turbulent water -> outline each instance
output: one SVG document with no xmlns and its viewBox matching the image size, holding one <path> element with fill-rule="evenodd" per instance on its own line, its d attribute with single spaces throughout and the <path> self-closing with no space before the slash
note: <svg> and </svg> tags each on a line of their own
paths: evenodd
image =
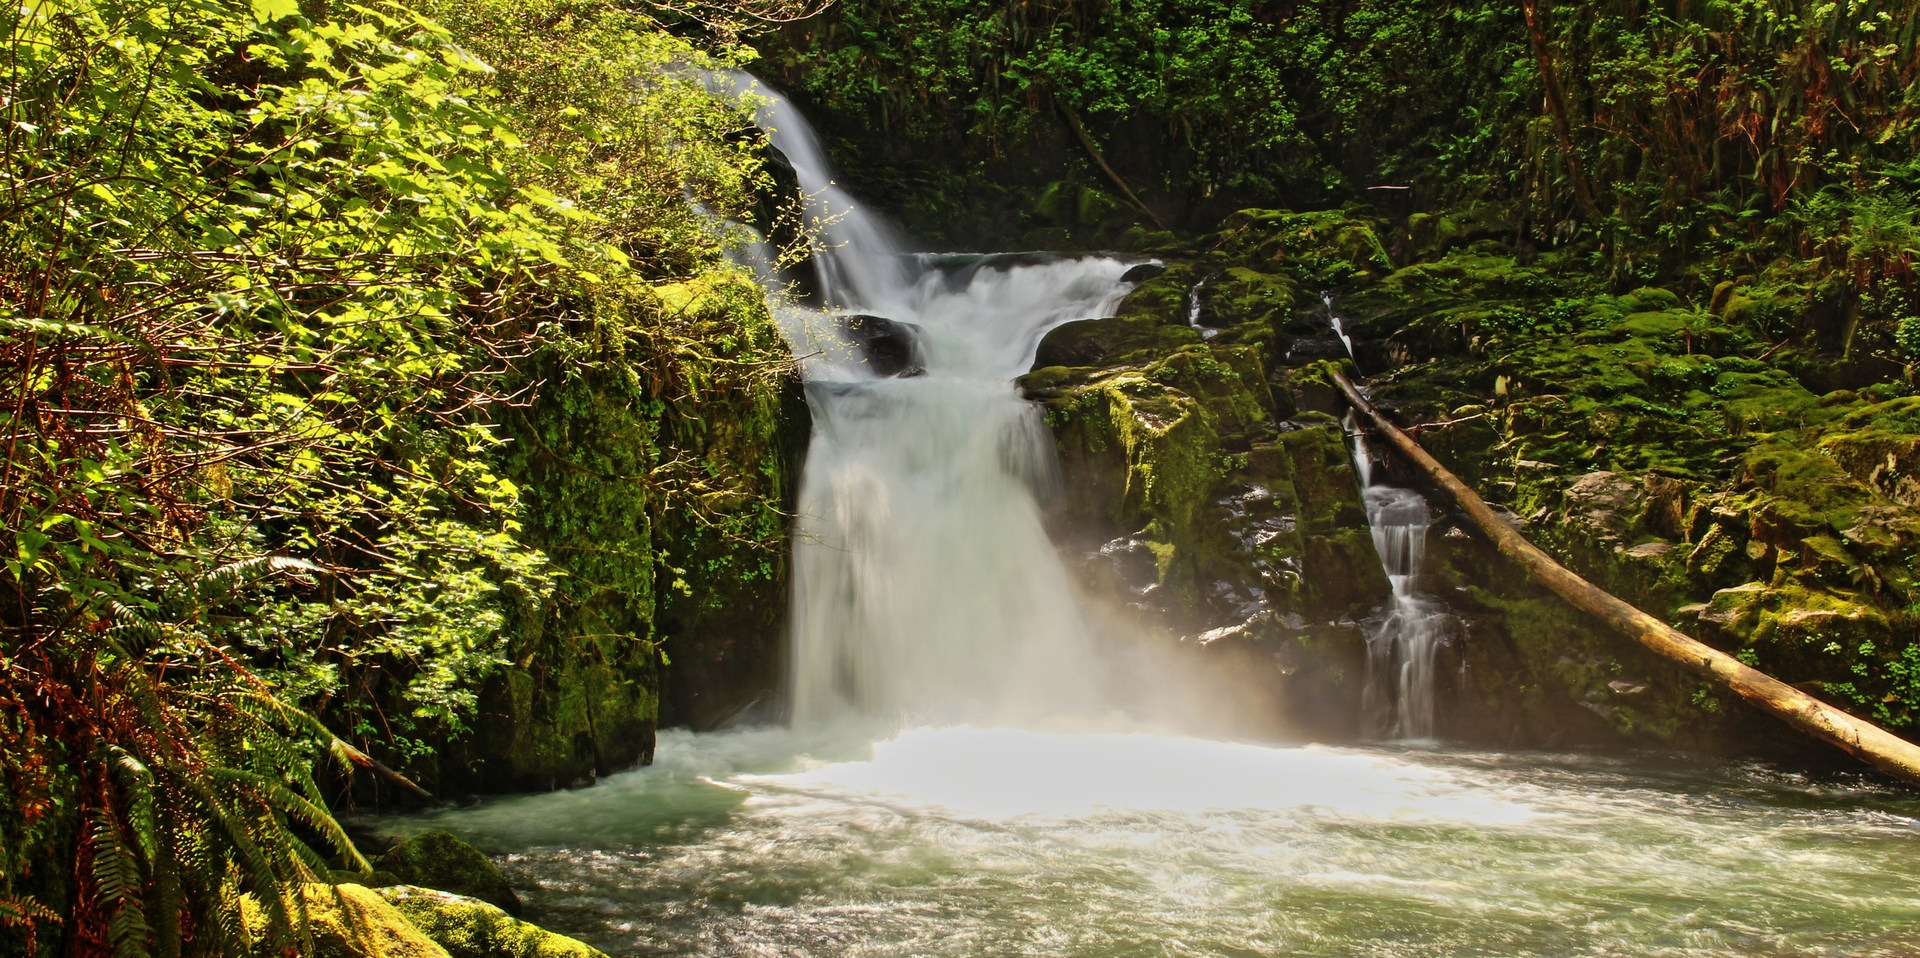
<svg viewBox="0 0 1920 958">
<path fill-rule="evenodd" d="M 775 100 L 761 117 L 795 167 L 823 235 L 817 303 L 778 309 L 803 363 L 816 426 L 800 498 L 792 614 L 792 726 L 708 734 L 664 733 L 655 763 L 580 791 L 511 798 L 389 823 L 393 831 L 451 827 L 502 858 L 537 920 L 619 955 L 818 956 L 1126 956 L 1910 955 L 1920 951 L 1920 898 L 1909 865 L 1920 858 L 1920 804 L 1883 794 L 1734 772 L 1652 770 L 1614 762 L 1436 751 L 1286 747 L 1167 734 L 1138 708 L 1143 678 L 1119 667 L 1110 627 L 1093 628 L 1040 524 L 1040 497 L 1056 483 L 1045 425 L 1012 387 L 1048 327 L 1108 312 L 1127 287 L 1122 259 L 911 255 L 837 187 L 797 117 Z M 1144 683 L 1163 693 L 1172 679 L 1150 672 Z"/>
<path fill-rule="evenodd" d="M 581 791 L 510 799 L 407 824 L 454 828 L 503 858 L 537 919 L 618 955 L 803 956 L 1644 956 L 1902 956 L 1920 953 L 1920 893 L 1911 864 L 1920 857 L 1920 804 L 1883 794 L 1766 777 L 1752 770 L 1683 771 L 1622 762 L 1490 754 L 1271 747 L 1134 733 L 1065 733 L 962 727 L 912 730 L 873 745 L 857 734 L 763 730 L 663 737 L 657 764 Z"/>
</svg>

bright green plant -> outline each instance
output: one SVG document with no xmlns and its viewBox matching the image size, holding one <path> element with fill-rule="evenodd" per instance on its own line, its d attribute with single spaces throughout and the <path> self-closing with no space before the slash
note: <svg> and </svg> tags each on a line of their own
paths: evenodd
<svg viewBox="0 0 1920 958">
<path fill-rule="evenodd" d="M 0 950 L 129 955 L 242 952 L 239 896 L 257 900 L 276 948 L 305 949 L 297 885 L 359 861 L 322 804 L 313 771 L 320 755 L 360 756 L 337 735 L 401 761 L 468 731 L 486 678 L 506 665 L 513 626 L 544 622 L 562 572 L 525 534 L 523 492 L 501 469 L 500 410 L 525 405 L 557 357 L 592 355 L 613 327 L 647 343 L 628 373 L 654 383 L 659 401 L 689 393 L 702 361 L 646 282 L 711 269 L 720 247 L 684 199 L 689 188 L 723 214 L 740 207 L 756 163 L 738 109 L 712 102 L 693 77 L 661 71 L 695 55 L 604 5 L 578 4 L 502 34 L 556 42 L 568 17 L 606 17 L 574 43 L 625 43 L 621 56 L 593 67 L 577 48 L 544 47 L 578 69 L 554 90 L 515 90 L 543 72 L 489 67 L 445 29 L 398 5 L 340 6 L 314 21 L 288 0 L 30 0 L 0 13 L 0 407 L 0 780 L 12 797 L 0 804 Z M 778 376 L 779 364 L 739 360 L 751 383 Z M 654 514 L 670 509 L 678 487 L 652 480 Z"/>
</svg>

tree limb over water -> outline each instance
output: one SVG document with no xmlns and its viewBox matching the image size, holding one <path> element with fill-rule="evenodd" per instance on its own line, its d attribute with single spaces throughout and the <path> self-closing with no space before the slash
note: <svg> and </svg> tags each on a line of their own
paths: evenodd
<svg viewBox="0 0 1920 958">
<path fill-rule="evenodd" d="M 1920 786 L 1920 747 L 1867 721 L 1836 708 L 1696 640 L 1600 588 L 1553 560 L 1489 507 L 1483 499 L 1423 449 L 1419 443 L 1384 417 L 1338 370 L 1331 376 L 1351 405 L 1369 419 L 1378 431 L 1458 505 L 1467 518 L 1505 555 L 1525 569 L 1529 577 L 1553 591 L 1574 608 L 1596 618 L 1653 651 L 1795 727 L 1892 776 Z"/>
</svg>

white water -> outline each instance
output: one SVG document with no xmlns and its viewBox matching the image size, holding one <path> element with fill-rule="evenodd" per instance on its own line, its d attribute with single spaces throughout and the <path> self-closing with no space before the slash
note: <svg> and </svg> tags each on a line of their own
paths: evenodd
<svg viewBox="0 0 1920 958">
<path fill-rule="evenodd" d="M 1205 288 L 1218 274 L 1208 274 L 1196 282 L 1189 290 L 1187 296 L 1187 321 L 1189 326 L 1199 331 L 1203 340 L 1210 340 L 1218 335 L 1219 330 L 1207 325 L 1202 321 L 1203 313 L 1203 302 L 1202 295 Z"/>
<path fill-rule="evenodd" d="M 1417 492 L 1376 482 L 1366 433 L 1351 412 L 1346 423 L 1373 542 L 1391 587 L 1387 605 L 1363 623 L 1368 636 L 1369 676 L 1363 692 L 1363 709 L 1376 733 L 1401 740 L 1425 740 L 1434 738 L 1436 713 L 1435 660 L 1453 625 L 1452 616 L 1438 599 L 1421 588 L 1431 512 L 1424 498 Z"/>
<path fill-rule="evenodd" d="M 1353 345 L 1351 338 L 1344 328 L 1344 323 L 1335 308 L 1333 295 L 1329 292 L 1322 292 L 1322 298 L 1330 326 L 1341 341 L 1350 360 L 1356 360 Z"/>
<path fill-rule="evenodd" d="M 1037 496 L 1055 483 L 1052 439 L 1037 409 L 1018 395 L 1012 381 L 1030 367 L 1041 336 L 1062 322 L 1108 315 L 1129 286 L 1120 280 L 1132 263 L 1115 258 L 1004 257 L 907 255 L 892 231 L 835 185 L 818 143 L 784 99 L 768 94 L 759 117 L 795 170 L 819 238 L 813 258 L 826 310 L 782 304 L 783 325 L 802 362 L 815 427 L 799 499 L 790 630 L 792 720 L 802 727 L 855 718 L 884 718 L 905 724 L 1082 716 L 1110 705 L 1102 663 L 1067 575 L 1041 524 Z M 877 375 L 846 335 L 836 317 L 867 313 L 910 326 L 922 351 L 924 375 L 900 378 Z"/>
<path fill-rule="evenodd" d="M 1920 802 L 1888 793 L 1731 771 L 1585 758 L 1373 749 L 1279 748 L 1142 734 L 1060 733 L 962 727 L 911 730 L 873 744 L 848 729 L 662 734 L 656 766 L 612 777 L 590 789 L 500 800 L 403 822 L 397 830 L 450 827 L 497 854 L 537 920 L 619 956 L 1158 958 L 1575 958 L 1892 958 L 1920 953 L 1920 895 L 1911 871 L 1920 847 Z"/>
</svg>

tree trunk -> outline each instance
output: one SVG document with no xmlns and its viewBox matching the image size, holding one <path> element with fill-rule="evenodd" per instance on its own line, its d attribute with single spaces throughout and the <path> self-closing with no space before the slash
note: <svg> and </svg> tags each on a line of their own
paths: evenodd
<svg viewBox="0 0 1920 958">
<path fill-rule="evenodd" d="M 1568 165 L 1568 172 L 1577 205 L 1589 223 L 1598 223 L 1598 206 L 1590 184 L 1585 175 L 1583 165 L 1572 140 L 1571 125 L 1564 90 L 1560 82 L 1537 10 L 1537 0 L 1521 0 L 1532 49 L 1540 71 L 1550 111 L 1563 155 Z"/>
<path fill-rule="evenodd" d="M 1078 140 L 1096 165 L 1109 179 L 1132 205 L 1144 214 L 1158 229 L 1166 230 L 1167 226 L 1155 212 L 1143 202 L 1117 170 L 1110 165 L 1104 157 L 1098 145 L 1085 128 L 1077 112 L 1056 97 L 1054 104 Z"/>
<path fill-rule="evenodd" d="M 1348 401 L 1458 505 L 1470 521 L 1505 555 L 1520 565 L 1533 580 L 1546 586 L 1571 605 L 1718 686 L 1732 691 L 1754 706 L 1888 774 L 1914 785 L 1920 785 L 1920 747 L 1875 725 L 1825 703 L 1684 634 L 1578 576 L 1538 549 L 1496 513 L 1474 492 L 1374 408 L 1337 370 L 1332 376 Z"/>
</svg>

